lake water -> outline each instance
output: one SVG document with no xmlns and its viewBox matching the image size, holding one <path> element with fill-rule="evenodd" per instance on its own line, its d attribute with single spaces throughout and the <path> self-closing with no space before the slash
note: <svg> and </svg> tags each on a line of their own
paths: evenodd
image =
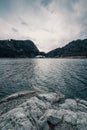
<svg viewBox="0 0 87 130">
<path fill-rule="evenodd" d="M 49 89 L 49 91 L 60 91 L 64 93 L 67 97 L 78 98 L 87 99 L 87 59 L 0 59 L 0 98 L 4 97 L 13 93 L 16 92 L 29 89 L 28 90 L 34 86 L 39 87 L 45 87 Z"/>
</svg>

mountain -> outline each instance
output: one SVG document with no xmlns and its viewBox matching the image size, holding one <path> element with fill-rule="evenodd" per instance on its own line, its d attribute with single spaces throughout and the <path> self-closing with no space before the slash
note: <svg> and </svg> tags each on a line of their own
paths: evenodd
<svg viewBox="0 0 87 130">
<path fill-rule="evenodd" d="M 73 41 L 68 44 L 65 46 L 64 47 L 55 49 L 51 51 L 46 54 L 48 58 L 49 57 L 87 57 L 87 39 L 83 39 L 85 40 L 79 40 Z"/>
<path fill-rule="evenodd" d="M 39 54 L 39 50 L 38 49 L 32 41 L 28 40 L 16 40 L 10 39 L 12 40 L 0 40 L 0 57 L 9 57 L 10 59 L 10 57 L 14 58 L 21 57 L 34 57 Z"/>
<path fill-rule="evenodd" d="M 51 58 L 58 57 L 87 57 L 87 39 L 82 40 L 78 40 L 70 42 L 70 43 L 65 46 L 64 47 L 55 49 L 47 53 L 47 54 L 43 52 L 40 52 L 34 43 L 30 40 L 16 40 L 10 39 L 12 40 L 0 40 L 0 57 L 16 58 L 24 57 L 28 57 L 33 58 L 37 56 L 37 55 L 41 55 L 47 57 L 53 57 Z"/>
</svg>

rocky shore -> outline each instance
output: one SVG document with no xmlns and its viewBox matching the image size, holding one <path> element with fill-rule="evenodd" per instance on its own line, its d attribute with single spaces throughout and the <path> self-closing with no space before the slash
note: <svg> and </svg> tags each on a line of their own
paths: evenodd
<svg viewBox="0 0 87 130">
<path fill-rule="evenodd" d="M 14 94 L 8 97 L 1 100 L 0 103 L 0 130 L 87 130 L 87 101 L 78 99 L 68 99 L 62 94 L 58 92 L 58 93 L 49 92 L 49 93 L 44 91 L 42 92 L 38 90 L 30 90 L 32 91 L 27 91 Z"/>
</svg>

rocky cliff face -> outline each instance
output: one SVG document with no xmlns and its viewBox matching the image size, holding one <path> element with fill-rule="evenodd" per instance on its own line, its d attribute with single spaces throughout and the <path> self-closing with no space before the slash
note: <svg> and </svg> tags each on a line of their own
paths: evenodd
<svg viewBox="0 0 87 130">
<path fill-rule="evenodd" d="M 20 57 L 34 57 L 39 54 L 39 50 L 38 49 L 32 41 L 28 40 L 0 40 L 0 57 L 13 57 L 11 58 Z"/>
<path fill-rule="evenodd" d="M 18 93 L 13 96 L 11 96 L 2 101 L 1 105 L 0 103 L 0 108 L 2 103 L 4 106 L 4 108 L 7 101 L 8 101 L 11 106 L 14 104 L 15 100 L 12 99 L 12 103 L 11 101 L 11 97 L 14 97 L 16 100 L 16 104 L 14 108 L 10 110 L 10 109 L 9 105 L 6 106 L 8 110 L 4 113 L 2 112 L 0 116 L 0 130 L 87 130 L 87 101 L 78 99 L 65 99 L 63 95 L 60 93 L 35 93 L 33 92 L 34 95 L 29 98 L 25 99 L 24 102 L 20 103 L 21 104 L 17 106 L 18 102 Z M 20 97 L 22 95 L 20 94 L 19 94 Z M 2 110 L 3 112 L 3 109 Z"/>
<path fill-rule="evenodd" d="M 78 56 L 87 57 L 87 39 L 83 39 L 85 40 L 79 40 L 73 41 L 68 44 L 65 46 L 61 48 L 58 48 L 47 53 L 47 56 L 50 57 L 65 57 L 74 56 Z"/>
</svg>

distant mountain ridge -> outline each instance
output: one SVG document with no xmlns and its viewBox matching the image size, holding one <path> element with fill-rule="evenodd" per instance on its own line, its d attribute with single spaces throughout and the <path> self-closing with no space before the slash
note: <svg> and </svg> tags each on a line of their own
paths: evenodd
<svg viewBox="0 0 87 130">
<path fill-rule="evenodd" d="M 77 57 L 75 56 L 83 57 L 87 57 L 87 39 L 83 39 L 85 40 L 79 40 L 73 41 L 68 44 L 65 46 L 64 47 L 55 49 L 47 53 L 47 57 Z"/>
<path fill-rule="evenodd" d="M 0 40 L 0 57 L 9 57 L 10 59 L 10 57 L 14 58 L 21 57 L 32 57 L 30 58 L 34 57 L 39 54 L 39 51 L 35 44 L 30 40 L 16 40 L 10 39 L 12 40 Z"/>
<path fill-rule="evenodd" d="M 69 57 L 86 57 L 87 59 L 87 39 L 82 40 L 78 40 L 70 42 L 70 43 L 65 46 L 61 48 L 57 48 L 47 53 L 43 52 L 40 52 L 38 48 L 36 46 L 33 41 L 29 40 L 16 40 L 13 39 L 9 40 L 0 40 L 0 57 L 3 58 L 27 58 L 25 57 L 33 58 L 39 55 L 40 55 L 50 58 L 61 58 L 59 57 L 63 58 L 66 57 L 64 58 Z"/>
</svg>

